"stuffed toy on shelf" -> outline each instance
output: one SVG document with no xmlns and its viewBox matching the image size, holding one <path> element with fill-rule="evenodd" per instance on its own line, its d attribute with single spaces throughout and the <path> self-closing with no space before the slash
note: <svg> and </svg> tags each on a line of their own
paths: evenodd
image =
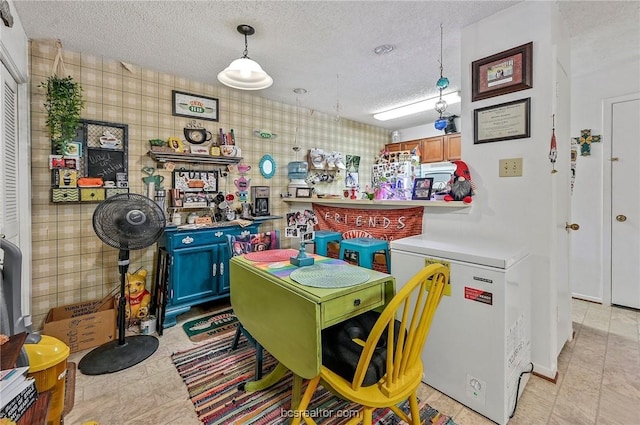
<svg viewBox="0 0 640 425">
<path fill-rule="evenodd" d="M 449 193 L 444 198 L 445 201 L 461 201 L 468 204 L 472 202 L 472 197 L 475 193 L 475 188 L 471 178 L 469 168 L 465 162 L 457 160 L 455 161 L 450 161 L 457 166 L 449 183 Z"/>
</svg>

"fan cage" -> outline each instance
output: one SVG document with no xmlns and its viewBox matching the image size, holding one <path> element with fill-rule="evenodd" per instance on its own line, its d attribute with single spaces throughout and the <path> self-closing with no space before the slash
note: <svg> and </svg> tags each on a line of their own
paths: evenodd
<svg viewBox="0 0 640 425">
<path fill-rule="evenodd" d="M 165 214 L 158 204 L 149 198 L 138 194 L 127 193 L 113 196 L 100 203 L 93 214 L 93 225 L 95 233 L 106 245 L 122 250 L 135 250 L 149 247 L 159 239 L 163 232 L 166 224 Z"/>
</svg>

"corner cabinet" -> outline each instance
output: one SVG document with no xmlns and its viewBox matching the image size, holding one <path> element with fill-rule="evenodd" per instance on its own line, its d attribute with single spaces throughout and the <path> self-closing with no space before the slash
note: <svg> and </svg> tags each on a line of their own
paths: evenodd
<svg viewBox="0 0 640 425">
<path fill-rule="evenodd" d="M 166 250 L 168 256 L 166 271 L 167 275 L 163 277 L 167 283 L 163 328 L 174 326 L 177 321 L 175 317 L 190 310 L 192 306 L 227 297 L 230 291 L 229 268 L 230 253 L 227 243 L 227 235 L 238 235 L 244 232 L 258 233 L 259 223 L 254 223 L 246 227 L 232 225 L 225 227 L 219 227 L 182 230 L 175 227 L 166 228 L 163 236 L 159 242 L 159 248 Z"/>
</svg>

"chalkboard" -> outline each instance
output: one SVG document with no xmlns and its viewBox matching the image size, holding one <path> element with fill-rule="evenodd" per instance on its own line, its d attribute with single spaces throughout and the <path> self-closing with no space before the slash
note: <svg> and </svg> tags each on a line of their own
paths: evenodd
<svg viewBox="0 0 640 425">
<path fill-rule="evenodd" d="M 105 181 L 116 181 L 116 173 L 128 173 L 124 163 L 124 152 L 107 149 L 93 149 L 89 148 L 87 152 L 87 177 L 100 177 Z"/>
<path fill-rule="evenodd" d="M 106 181 L 116 181 L 116 173 L 124 173 L 128 176 L 127 145 L 128 147 L 128 126 L 125 124 L 86 120 L 81 120 L 82 124 L 82 136 L 85 152 L 84 171 L 83 175 L 87 177 L 99 177 Z M 114 146 L 104 147 L 100 139 L 107 134 L 118 141 Z"/>
</svg>

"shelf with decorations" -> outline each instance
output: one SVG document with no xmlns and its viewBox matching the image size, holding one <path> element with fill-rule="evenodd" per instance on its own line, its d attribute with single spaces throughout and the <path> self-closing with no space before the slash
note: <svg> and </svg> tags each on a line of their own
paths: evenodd
<svg viewBox="0 0 640 425">
<path fill-rule="evenodd" d="M 159 151 L 149 150 L 148 155 L 158 163 L 175 162 L 204 164 L 223 165 L 236 164 L 240 163 L 243 159 L 242 157 L 214 156 L 212 155 L 198 154 L 184 153 L 172 151 L 171 152 L 165 151 Z"/>
</svg>

